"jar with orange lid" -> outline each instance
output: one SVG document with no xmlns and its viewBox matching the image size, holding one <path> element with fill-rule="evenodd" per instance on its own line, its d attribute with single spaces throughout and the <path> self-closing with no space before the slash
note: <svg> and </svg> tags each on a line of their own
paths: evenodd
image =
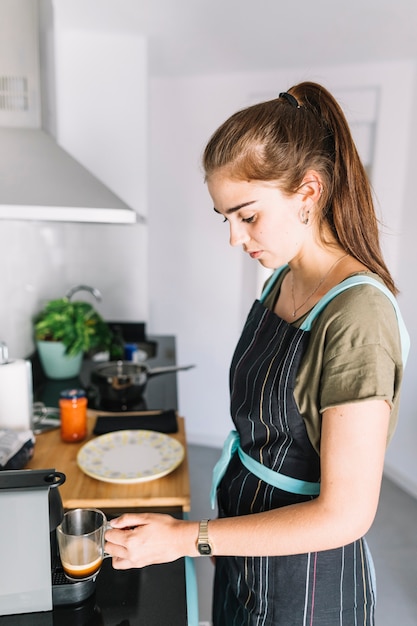
<svg viewBox="0 0 417 626">
<path fill-rule="evenodd" d="M 87 399 L 85 391 L 81 389 L 69 389 L 61 392 L 59 402 L 61 426 L 61 439 L 65 442 L 77 442 L 82 440 L 86 437 L 87 431 Z"/>
</svg>

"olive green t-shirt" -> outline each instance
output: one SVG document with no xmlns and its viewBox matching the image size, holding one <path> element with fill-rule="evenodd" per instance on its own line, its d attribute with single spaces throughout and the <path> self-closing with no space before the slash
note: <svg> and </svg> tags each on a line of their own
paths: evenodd
<svg viewBox="0 0 417 626">
<path fill-rule="evenodd" d="M 372 285 L 364 284 L 350 288 L 335 297 L 312 323 L 309 342 L 298 371 L 294 392 L 296 403 L 306 425 L 308 435 L 315 449 L 320 452 L 321 415 L 326 409 L 347 403 L 376 399 L 386 400 L 391 408 L 388 442 L 392 437 L 398 418 L 400 389 L 403 372 L 400 336 L 396 314 L 392 304 L 385 294 Z M 283 270 L 263 303 L 272 310 L 280 291 L 281 282 L 288 270 Z M 308 314 L 294 321 L 293 325 L 299 327 Z M 378 276 L 369 272 L 361 272 L 381 281 Z"/>
</svg>

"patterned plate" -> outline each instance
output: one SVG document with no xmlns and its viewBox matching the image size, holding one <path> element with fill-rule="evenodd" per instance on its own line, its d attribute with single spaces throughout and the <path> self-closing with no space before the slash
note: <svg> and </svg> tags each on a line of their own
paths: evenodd
<svg viewBox="0 0 417 626">
<path fill-rule="evenodd" d="M 77 457 L 78 466 L 86 474 L 98 480 L 106 482 L 125 484 L 144 482 L 154 480 L 166 475 L 179 466 L 184 457 L 184 449 L 181 443 L 169 436 L 158 432 L 143 430 L 127 430 L 108 433 L 95 438 L 86 443 L 79 451 Z"/>
</svg>

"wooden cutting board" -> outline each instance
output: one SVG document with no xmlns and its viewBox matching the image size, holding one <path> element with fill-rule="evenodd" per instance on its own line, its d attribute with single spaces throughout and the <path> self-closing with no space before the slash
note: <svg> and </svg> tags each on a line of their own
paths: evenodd
<svg viewBox="0 0 417 626">
<path fill-rule="evenodd" d="M 94 436 L 92 433 L 98 412 L 89 411 L 88 422 L 88 437 L 80 443 L 65 443 L 61 441 L 59 429 L 46 432 L 36 436 L 36 442 L 33 457 L 27 465 L 27 469 L 41 469 L 52 468 L 66 474 L 66 482 L 59 487 L 64 509 L 93 507 L 101 509 L 110 509 L 120 511 L 148 508 L 152 509 L 170 507 L 179 508 L 185 511 L 190 511 L 190 494 L 189 471 L 184 418 L 177 416 L 178 424 L 178 433 L 170 435 L 184 446 L 185 453 L 183 462 L 170 474 L 154 480 L 133 484 L 116 484 L 104 482 L 88 476 L 78 467 L 76 458 L 79 450 L 84 444 Z M 100 410 L 100 415 L 105 414 Z"/>
</svg>

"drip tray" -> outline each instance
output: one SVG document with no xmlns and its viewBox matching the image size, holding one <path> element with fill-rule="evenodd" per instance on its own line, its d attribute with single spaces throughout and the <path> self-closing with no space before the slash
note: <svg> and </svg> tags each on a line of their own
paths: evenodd
<svg viewBox="0 0 417 626">
<path fill-rule="evenodd" d="M 96 588 L 96 584 L 95 580 L 72 582 L 67 579 L 61 566 L 57 566 L 52 573 L 52 596 L 53 606 L 61 606 L 81 603 L 87 598 L 93 594 Z"/>
</svg>

